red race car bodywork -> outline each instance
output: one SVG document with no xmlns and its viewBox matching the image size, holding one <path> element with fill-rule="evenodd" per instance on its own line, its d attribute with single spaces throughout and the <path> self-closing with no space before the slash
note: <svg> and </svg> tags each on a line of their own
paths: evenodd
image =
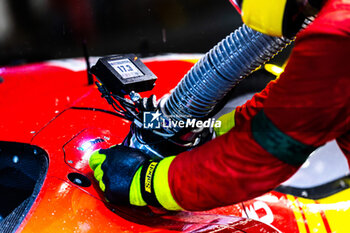
<svg viewBox="0 0 350 233">
<path fill-rule="evenodd" d="M 116 116 L 112 107 L 101 97 L 95 85 L 88 85 L 84 61 L 80 59 L 69 59 L 15 67 L 1 68 L 0 99 L 0 141 L 29 144 L 43 149 L 48 157 L 48 167 L 38 194 L 23 219 L 16 228 L 18 232 L 109 232 L 113 231 L 132 232 L 163 232 L 169 230 L 191 232 L 279 232 L 272 227 L 261 222 L 270 224 L 283 232 L 323 232 L 332 232 L 337 229 L 343 233 L 350 229 L 345 223 L 350 204 L 349 198 L 348 179 L 342 179 L 344 188 L 328 196 L 313 200 L 273 191 L 261 197 L 242 203 L 209 211 L 192 213 L 188 212 L 171 213 L 147 207 L 142 208 L 113 206 L 106 202 L 94 181 L 92 173 L 88 165 L 88 160 L 92 151 L 99 148 L 106 148 L 122 142 L 129 131 L 130 122 Z M 168 56 L 144 59 L 145 63 L 158 78 L 155 88 L 150 92 L 141 93 L 142 97 L 154 94 L 160 97 L 168 93 L 192 66 L 198 56 Z"/>
</svg>

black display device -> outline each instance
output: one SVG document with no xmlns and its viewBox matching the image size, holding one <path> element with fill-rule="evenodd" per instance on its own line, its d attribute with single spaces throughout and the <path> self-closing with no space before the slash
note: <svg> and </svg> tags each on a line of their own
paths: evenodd
<svg viewBox="0 0 350 233">
<path fill-rule="evenodd" d="M 132 54 L 126 54 L 124 55 L 113 55 L 100 58 L 96 64 L 91 69 L 91 73 L 95 75 L 100 82 L 107 88 L 107 90 L 117 95 L 124 95 L 128 94 L 132 91 L 139 92 L 147 91 L 151 90 L 154 86 L 157 78 L 136 55 Z"/>
</svg>

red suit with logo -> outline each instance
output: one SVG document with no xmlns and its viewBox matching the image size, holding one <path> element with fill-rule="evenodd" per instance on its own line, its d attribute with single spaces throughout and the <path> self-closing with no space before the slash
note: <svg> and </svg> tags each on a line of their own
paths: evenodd
<svg viewBox="0 0 350 233">
<path fill-rule="evenodd" d="M 350 26 L 350 0 L 328 0 L 315 20 L 307 29 L 298 34 L 292 54 L 284 72 L 279 79 L 270 83 L 262 92 L 257 94 L 245 104 L 236 109 L 235 119 L 235 127 L 225 134 L 200 147 L 178 155 L 172 163 L 169 170 L 169 184 L 174 198 L 180 206 L 188 210 L 202 210 L 231 204 L 259 196 L 273 189 L 296 172 L 301 164 L 298 159 L 302 157 L 305 151 L 309 152 L 335 138 L 349 161 L 350 155 Z"/>
</svg>

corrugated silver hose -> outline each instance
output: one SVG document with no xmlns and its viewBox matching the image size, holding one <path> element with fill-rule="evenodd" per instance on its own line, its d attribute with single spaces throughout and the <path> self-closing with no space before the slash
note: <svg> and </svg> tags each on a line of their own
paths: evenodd
<svg viewBox="0 0 350 233">
<path fill-rule="evenodd" d="M 268 61 L 291 42 L 289 39 L 268 36 L 253 30 L 244 25 L 220 42 L 195 64 L 189 72 L 184 77 L 171 94 L 164 104 L 163 111 L 170 120 L 177 121 L 181 120 L 185 121 L 189 118 L 203 119 L 207 117 L 217 103 L 221 101 L 224 97 L 240 80 L 248 75 L 260 66 Z M 181 129 L 172 129 L 173 132 L 177 132 Z"/>
</svg>

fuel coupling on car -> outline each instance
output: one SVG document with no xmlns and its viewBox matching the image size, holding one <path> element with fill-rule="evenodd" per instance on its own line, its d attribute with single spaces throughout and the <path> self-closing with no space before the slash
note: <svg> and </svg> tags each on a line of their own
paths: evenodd
<svg viewBox="0 0 350 233">
<path fill-rule="evenodd" d="M 99 59 L 95 66 L 92 67 L 91 73 L 95 75 L 100 82 L 96 82 L 98 89 L 102 95 L 115 110 L 119 116 L 132 122 L 130 132 L 122 144 L 143 150 L 152 157 L 162 157 L 179 153 L 202 143 L 208 139 L 211 134 L 208 126 L 206 130 L 200 125 L 196 124 L 196 122 L 190 121 L 184 130 L 173 130 L 176 128 L 185 128 L 181 121 L 177 122 L 171 122 L 169 116 L 163 113 L 159 103 L 163 103 L 161 100 L 158 104 L 155 94 L 149 97 L 142 98 L 138 92 L 142 92 L 151 90 L 155 84 L 157 78 L 141 61 L 138 57 L 133 54 L 125 55 L 113 55 L 105 57 Z"/>
</svg>

